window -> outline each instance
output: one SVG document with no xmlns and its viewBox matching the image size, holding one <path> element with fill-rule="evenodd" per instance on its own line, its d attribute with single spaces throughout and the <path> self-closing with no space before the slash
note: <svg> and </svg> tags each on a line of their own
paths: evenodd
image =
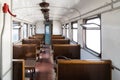
<svg viewBox="0 0 120 80">
<path fill-rule="evenodd" d="M 66 24 L 66 28 L 67 34 L 66 32 L 66 37 L 69 38 L 69 24 Z"/>
<path fill-rule="evenodd" d="M 36 33 L 36 26 L 34 24 L 33 31 L 33 35 L 37 34 Z"/>
<path fill-rule="evenodd" d="M 20 31 L 21 29 L 20 22 L 17 22 L 13 21 L 13 25 L 12 34 L 12 42 L 14 42 L 20 40 Z"/>
<path fill-rule="evenodd" d="M 36 33 L 36 28 L 35 24 L 32 28 L 32 35 L 35 35 Z"/>
<path fill-rule="evenodd" d="M 32 35 L 32 28 L 33 30 L 32 25 L 30 25 L 30 33 L 29 31 L 30 35 L 31 37 Z"/>
<path fill-rule="evenodd" d="M 73 41 L 77 42 L 77 34 L 78 26 L 77 22 L 73 22 L 72 25 L 72 29 L 73 35 L 72 33 L 73 36 L 72 37 Z"/>
<path fill-rule="evenodd" d="M 65 36 L 65 26 L 63 24 L 62 29 L 62 35 Z"/>
<path fill-rule="evenodd" d="M 23 28 L 23 38 L 27 38 L 28 36 L 28 24 L 24 23 Z"/>
<path fill-rule="evenodd" d="M 101 51 L 100 50 L 101 45 L 100 44 L 100 17 L 94 17 L 96 18 L 87 19 L 85 20 L 85 24 L 82 25 L 85 30 L 85 41 L 86 39 L 85 43 L 85 47 L 90 50 L 91 50 L 100 54 Z"/>
</svg>

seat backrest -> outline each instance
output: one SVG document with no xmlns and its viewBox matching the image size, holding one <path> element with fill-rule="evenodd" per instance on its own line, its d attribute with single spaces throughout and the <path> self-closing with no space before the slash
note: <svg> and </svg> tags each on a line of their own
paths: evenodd
<svg viewBox="0 0 120 80">
<path fill-rule="evenodd" d="M 21 59 L 17 60 L 13 60 L 13 80 L 25 80 L 25 64 L 24 60 L 19 60 Z"/>
<path fill-rule="evenodd" d="M 65 37 L 61 36 L 52 36 L 52 39 L 65 39 Z"/>
<path fill-rule="evenodd" d="M 13 45 L 13 59 L 24 59 L 25 56 L 23 52 L 23 48 L 22 45 Z"/>
<path fill-rule="evenodd" d="M 23 49 L 23 53 L 25 54 L 25 59 L 35 59 L 36 57 L 36 51 L 37 47 L 36 49 L 36 44 L 24 44 L 22 45 Z"/>
<path fill-rule="evenodd" d="M 58 79 L 56 80 L 111 80 L 111 61 L 109 60 L 96 60 L 98 61 L 94 60 L 58 60 L 57 63 L 58 61 L 57 68 L 57 77 Z"/>
<path fill-rule="evenodd" d="M 54 44 L 53 47 L 54 54 L 53 52 L 54 59 L 58 56 L 64 56 L 68 58 L 75 59 L 80 59 L 80 47 L 81 49 L 80 45 L 74 44 L 76 45 L 66 44 Z"/>
<path fill-rule="evenodd" d="M 38 39 L 44 39 L 45 35 L 46 34 L 36 34 L 32 36 L 35 38 Z"/>
<path fill-rule="evenodd" d="M 39 39 L 23 39 L 22 42 L 22 44 L 36 44 L 38 49 L 40 48 L 40 44 L 41 40 Z"/>
<path fill-rule="evenodd" d="M 68 39 L 52 39 L 52 44 L 70 44 L 70 40 Z"/>
<path fill-rule="evenodd" d="M 54 36 L 63 36 L 61 35 L 51 35 Z"/>
<path fill-rule="evenodd" d="M 24 44 L 20 45 L 13 45 L 13 59 L 35 59 L 36 57 L 36 44 Z"/>
</svg>

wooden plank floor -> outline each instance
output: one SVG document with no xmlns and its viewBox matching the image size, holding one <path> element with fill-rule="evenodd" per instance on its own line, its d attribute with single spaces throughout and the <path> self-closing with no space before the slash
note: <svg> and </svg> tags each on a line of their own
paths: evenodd
<svg viewBox="0 0 120 80">
<path fill-rule="evenodd" d="M 52 55 L 53 54 L 47 53 L 40 53 L 39 57 L 40 59 L 36 62 L 35 69 L 35 80 L 55 80 L 55 78 L 54 65 Z"/>
</svg>

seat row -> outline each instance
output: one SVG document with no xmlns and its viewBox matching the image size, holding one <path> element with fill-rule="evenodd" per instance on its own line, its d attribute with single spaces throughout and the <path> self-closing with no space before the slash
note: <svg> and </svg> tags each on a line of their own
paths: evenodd
<svg viewBox="0 0 120 80">
<path fill-rule="evenodd" d="M 34 65 L 36 61 L 37 53 L 39 53 L 40 45 L 40 44 L 44 43 L 44 35 L 42 34 L 35 34 L 37 35 L 33 35 L 32 37 L 29 37 L 29 39 L 24 39 L 22 40 L 22 44 L 13 45 L 13 80 L 25 80 L 25 76 L 29 76 L 25 73 L 27 72 L 31 73 L 31 78 L 33 77 L 32 74 L 34 71 Z"/>
<path fill-rule="evenodd" d="M 55 64 L 56 73 L 57 77 L 56 75 L 56 80 L 111 80 L 111 61 L 109 60 L 80 60 L 81 50 L 81 46 L 77 44 L 72 45 L 74 44 L 67 43 L 67 40 L 65 39 L 61 39 L 62 38 L 58 39 L 53 39 L 52 42 L 53 49 L 54 53 L 53 51 L 54 60 L 56 60 L 56 66 Z"/>
<path fill-rule="evenodd" d="M 80 60 L 81 50 L 81 46 L 77 44 L 70 44 L 70 40 L 68 39 L 64 39 L 66 38 L 60 35 L 53 35 L 52 38 L 52 44 L 53 54 L 53 58 L 57 63 L 55 67 L 56 68 L 56 72 L 57 76 L 56 75 L 56 80 L 111 80 L 111 61 L 109 60 Z M 42 42 L 44 45 L 44 38 L 38 37 L 41 35 L 37 35 L 37 37 L 34 37 L 36 36 L 30 38 L 22 41 L 23 44 L 21 45 L 14 45 L 13 48 L 14 49 L 13 51 L 14 57 L 12 58 L 19 59 L 25 59 L 20 61 L 22 61 L 23 62 L 15 63 L 14 62 L 14 66 L 18 66 L 22 64 L 22 68 L 19 67 L 13 68 L 15 69 L 14 74 L 14 76 L 17 76 L 12 80 L 23 80 L 25 79 L 21 79 L 20 76 L 25 77 L 25 75 L 22 70 L 23 67 L 25 71 L 25 68 L 23 66 L 25 66 L 24 61 L 25 60 L 28 59 L 35 59 L 36 57 L 37 49 L 38 51 L 41 46 L 40 45 Z M 21 73 L 20 71 L 21 75 L 19 73 L 19 77 L 16 75 L 18 75 L 16 71 L 18 71 L 21 69 L 22 72 Z M 35 40 L 37 41 L 30 41 L 30 39 Z M 38 43 L 36 42 L 40 40 L 40 42 Z M 21 53 L 23 55 L 18 55 Z M 19 68 L 19 70 L 17 69 Z M 28 40 L 28 43 L 27 41 Z"/>
</svg>

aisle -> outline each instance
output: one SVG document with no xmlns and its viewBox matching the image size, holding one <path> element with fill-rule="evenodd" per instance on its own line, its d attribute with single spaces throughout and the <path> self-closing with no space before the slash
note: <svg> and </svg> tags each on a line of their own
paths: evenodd
<svg viewBox="0 0 120 80">
<path fill-rule="evenodd" d="M 45 53 L 40 53 L 39 56 L 40 59 L 36 62 L 35 69 L 35 80 L 55 80 L 55 78 L 54 65 L 52 55 L 49 51 L 49 49 L 45 49 Z"/>
</svg>

